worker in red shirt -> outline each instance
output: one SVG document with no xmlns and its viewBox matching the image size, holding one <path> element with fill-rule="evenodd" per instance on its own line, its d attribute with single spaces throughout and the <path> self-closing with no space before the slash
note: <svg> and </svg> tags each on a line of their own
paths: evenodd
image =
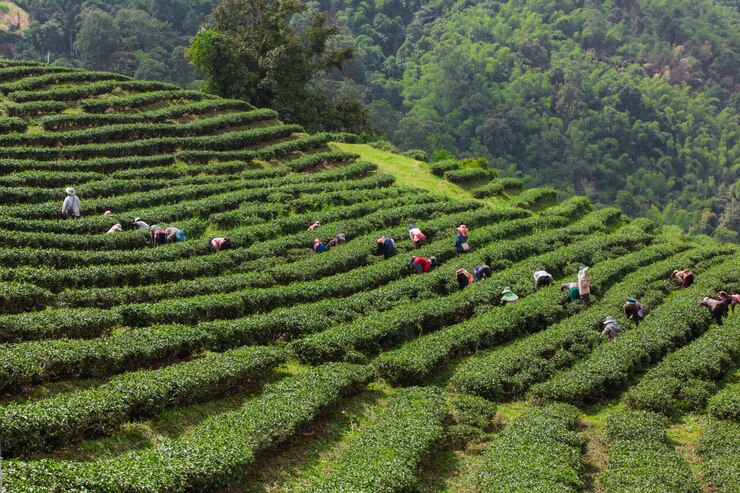
<svg viewBox="0 0 740 493">
<path fill-rule="evenodd" d="M 423 257 L 412 257 L 408 264 L 408 268 L 411 269 L 413 268 L 417 274 L 421 274 L 429 271 L 432 267 L 436 266 L 436 258 L 434 257 L 427 258 Z"/>
</svg>

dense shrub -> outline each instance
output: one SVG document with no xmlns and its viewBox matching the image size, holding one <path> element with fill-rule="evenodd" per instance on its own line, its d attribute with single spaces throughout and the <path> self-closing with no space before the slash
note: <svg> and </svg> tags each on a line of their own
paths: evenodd
<svg viewBox="0 0 740 493">
<path fill-rule="evenodd" d="M 455 170 L 459 170 L 459 164 L 457 160 L 453 159 L 447 159 L 445 160 L 432 162 L 428 165 L 431 173 L 437 176 L 443 176 L 446 172 Z"/>
<path fill-rule="evenodd" d="M 487 181 L 492 179 L 492 174 L 485 170 L 478 168 L 461 168 L 463 169 L 452 170 L 444 172 L 444 178 L 448 181 L 458 184 L 467 184 L 475 182 Z"/>
</svg>

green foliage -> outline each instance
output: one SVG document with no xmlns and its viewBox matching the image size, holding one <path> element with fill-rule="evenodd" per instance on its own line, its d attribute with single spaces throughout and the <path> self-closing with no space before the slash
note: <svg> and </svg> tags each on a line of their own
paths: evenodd
<svg viewBox="0 0 740 493">
<path fill-rule="evenodd" d="M 432 161 L 429 166 L 431 173 L 437 176 L 442 176 L 451 171 L 458 170 L 460 167 L 458 161 L 454 159 L 446 159 L 442 160 Z"/>
<path fill-rule="evenodd" d="M 575 431 L 578 420 L 578 409 L 565 404 L 553 404 L 548 406 L 532 408 L 516 419 L 498 436 L 487 450 L 483 466 L 478 479 L 480 492 L 516 492 L 547 491 L 570 492 L 582 491 L 585 486 L 581 477 L 584 470 L 583 457 L 585 450 L 585 439 Z"/>
<path fill-rule="evenodd" d="M 696 493 L 700 491 L 699 485 L 688 464 L 675 450 L 673 445 L 669 444 L 666 435 L 667 419 L 661 415 L 646 411 L 637 411 L 629 410 L 609 416 L 607 424 L 607 435 L 611 442 L 607 469 L 598 480 L 606 492 L 617 492 L 670 491 L 680 493 Z"/>
<path fill-rule="evenodd" d="M 456 170 L 452 170 L 444 172 L 444 178 L 448 181 L 458 184 L 466 184 L 484 182 L 492 179 L 493 175 L 486 170 L 476 167 L 469 167 Z"/>
<path fill-rule="evenodd" d="M 740 384 L 731 384 L 718 393 L 709 400 L 708 407 L 710 414 L 716 418 L 721 419 L 733 420 L 740 423 Z"/>
<path fill-rule="evenodd" d="M 337 460 L 338 464 L 329 471 L 321 475 L 314 485 L 305 490 L 309 492 L 333 492 L 342 490 L 384 492 L 411 491 L 418 487 L 417 471 L 423 460 L 429 456 L 434 446 L 439 444 L 444 438 L 443 422 L 447 409 L 441 391 L 435 387 L 403 389 L 391 396 L 387 407 L 376 422 L 363 432 Z"/>
<path fill-rule="evenodd" d="M 716 487 L 719 493 L 730 493 L 737 490 L 740 485 L 740 467 L 737 460 L 737 449 L 740 442 L 740 424 L 736 421 L 712 421 L 700 439 L 700 447 L 699 452 L 705 462 L 705 478 L 707 483 Z"/>
</svg>

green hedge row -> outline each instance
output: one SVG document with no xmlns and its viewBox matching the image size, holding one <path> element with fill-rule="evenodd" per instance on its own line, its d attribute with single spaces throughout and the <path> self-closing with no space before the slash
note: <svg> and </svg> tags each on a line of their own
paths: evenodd
<svg viewBox="0 0 740 493">
<path fill-rule="evenodd" d="M 726 325 L 714 327 L 701 337 L 675 352 L 670 354 L 659 364 L 644 375 L 637 386 L 631 388 L 624 397 L 625 402 L 631 407 L 670 415 L 678 409 L 699 411 L 704 409 L 710 396 L 716 392 L 716 381 L 735 368 L 740 358 L 740 318 L 731 319 Z"/>
<path fill-rule="evenodd" d="M 157 156 L 140 156 L 78 160 L 43 161 L 10 159 L 0 159 L 0 176 L 18 172 L 29 171 L 53 171 L 60 172 L 65 170 L 73 172 L 80 172 L 87 171 L 91 172 L 110 173 L 114 171 L 141 168 L 146 168 L 154 166 L 168 166 L 174 164 L 175 160 L 174 155 L 161 155 Z"/>
<path fill-rule="evenodd" d="M 49 398 L 0 406 L 0 438 L 5 458 L 36 450 L 53 448 L 96 435 L 111 433 L 121 425 L 133 419 L 155 417 L 164 410 L 206 401 L 246 383 L 262 380 L 279 364 L 285 361 L 286 352 L 276 347 L 246 347 L 220 353 L 212 353 L 194 360 L 172 365 L 156 370 L 143 370 L 117 376 L 96 388 L 58 394 Z"/>
<path fill-rule="evenodd" d="M 710 414 L 716 418 L 721 419 L 734 420 L 740 423 L 740 383 L 729 384 L 709 400 L 708 409 Z"/>
<path fill-rule="evenodd" d="M 623 328 L 628 329 L 628 320 L 621 318 L 621 308 L 627 297 L 638 296 L 648 308 L 662 302 L 669 293 L 667 285 L 662 280 L 669 276 L 676 262 L 689 258 L 685 253 L 664 261 L 658 262 L 631 275 L 605 293 L 603 300 L 597 302 L 585 312 L 580 313 L 543 331 L 473 359 L 454 374 L 451 384 L 458 390 L 496 400 L 522 395 L 532 384 L 548 379 L 557 371 L 570 366 L 589 353 L 604 340 L 599 329 L 601 322 L 608 316 L 616 316 Z M 668 256 L 685 248 L 683 243 L 656 246 L 656 247 L 605 262 L 592 270 L 591 277 L 595 285 L 599 286 L 607 280 L 620 276 L 623 263 L 627 272 Z M 526 299 L 518 304 L 517 309 L 526 312 L 531 303 Z M 708 249 L 705 255 L 720 255 L 718 249 Z"/>
<path fill-rule="evenodd" d="M 52 73 L 72 72 L 79 69 L 69 67 L 28 65 L 12 66 L 0 65 L 5 68 L 0 68 L 0 82 L 9 82 L 24 77 L 34 76 Z"/>
<path fill-rule="evenodd" d="M 30 101 L 32 102 L 20 103 L 9 103 L 5 105 L 5 110 L 9 117 L 28 117 L 52 113 L 60 113 L 68 108 L 68 104 L 60 101 Z"/>
<path fill-rule="evenodd" d="M 210 149 L 214 152 L 238 149 L 289 136 L 294 133 L 303 131 L 299 125 L 275 125 L 241 131 L 237 131 L 211 136 L 187 137 L 170 137 L 154 138 L 118 143 L 96 144 L 84 144 L 55 148 L 9 147 L 3 149 L 3 155 L 9 158 L 45 161 L 59 159 L 84 159 L 106 157 L 145 156 L 155 154 L 172 153 L 180 149 L 187 150 L 203 150 Z"/>
<path fill-rule="evenodd" d="M 645 235 L 634 234 L 628 242 L 622 231 L 606 237 L 594 236 L 527 261 L 524 265 L 493 275 L 498 285 L 511 284 L 519 295 L 525 295 L 516 305 L 493 310 L 455 326 L 448 327 L 410 342 L 398 349 L 383 354 L 376 359 L 375 364 L 383 377 L 395 384 L 422 381 L 433 372 L 438 370 L 453 356 L 477 351 L 530 332 L 541 330 L 567 315 L 567 311 L 563 310 L 557 286 L 547 287 L 535 293 L 530 278 L 533 265 L 548 265 L 548 271 L 558 278 L 572 267 L 571 262 L 576 261 L 593 265 L 594 255 L 620 255 L 626 246 L 631 249 L 641 248 L 648 239 Z M 604 289 L 621 276 L 648 263 L 666 257 L 678 248 L 657 247 L 647 249 L 609 261 L 597 263 L 591 281 L 600 289 Z M 485 360 L 467 365 L 453 377 L 453 382 L 468 393 L 467 379 L 474 381 L 481 376 L 489 377 L 486 383 L 498 389 L 497 380 L 504 378 L 506 374 L 498 371 L 488 371 L 490 361 Z M 516 365 L 520 368 L 529 368 L 533 371 L 536 366 Z M 508 281 L 519 278 L 519 285 Z M 506 348 L 522 344 L 518 342 Z M 456 381 L 459 374 L 462 382 Z"/>
<path fill-rule="evenodd" d="M 740 461 L 738 461 L 738 448 L 740 444 L 740 424 L 736 421 L 723 421 L 711 420 L 700 440 L 699 454 L 704 460 L 703 468 L 705 483 L 717 489 L 708 489 L 708 491 L 715 491 L 719 493 L 733 493 L 740 490 Z"/>
<path fill-rule="evenodd" d="M 62 189 L 71 183 L 78 184 L 83 184 L 88 182 L 101 181 L 106 179 L 105 175 L 97 172 L 81 171 L 32 171 L 21 171 L 7 175 L 0 175 L 0 186 L 7 187 L 25 187 Z"/>
<path fill-rule="evenodd" d="M 17 91 L 30 91 L 43 88 L 50 85 L 66 83 L 94 82 L 105 81 L 128 81 L 133 80 L 129 77 L 109 72 L 81 71 L 70 71 L 47 71 L 46 73 L 38 75 L 31 75 L 17 81 L 4 83 L 0 84 L 0 93 L 7 94 Z"/>
<path fill-rule="evenodd" d="M 468 184 L 474 182 L 478 182 L 492 179 L 494 175 L 488 171 L 481 168 L 465 168 L 463 169 L 452 170 L 444 172 L 444 179 L 452 183 L 459 184 Z"/>
<path fill-rule="evenodd" d="M 339 151 L 332 151 L 305 155 L 295 159 L 287 161 L 284 163 L 291 171 L 296 172 L 312 171 L 316 168 L 339 164 L 357 159 L 360 157 L 358 154 Z"/>
<path fill-rule="evenodd" d="M 557 197 L 557 192 L 553 188 L 547 187 L 542 187 L 538 188 L 532 188 L 524 190 L 520 195 L 513 199 L 510 205 L 529 209 L 539 207 L 545 204 L 556 201 Z"/>
<path fill-rule="evenodd" d="M 611 443 L 606 471 L 599 477 L 599 483 L 606 493 L 646 493 L 651 492 L 696 493 L 700 491 L 699 483 L 693 475 L 689 464 L 679 455 L 668 441 L 666 430 L 669 424 L 668 420 L 661 415 L 646 411 L 628 410 L 609 416 L 606 429 L 607 435 Z"/>
<path fill-rule="evenodd" d="M 180 102 L 199 101 L 207 99 L 216 99 L 216 97 L 200 91 L 188 90 L 155 90 L 157 91 L 147 92 L 114 98 L 82 100 L 78 103 L 80 108 L 87 113 L 105 113 L 112 110 L 116 111 L 121 110 L 137 108 L 153 104 L 165 102 Z"/>
<path fill-rule="evenodd" d="M 459 168 L 459 164 L 457 160 L 453 159 L 447 159 L 440 161 L 434 162 L 429 164 L 429 168 L 431 173 L 437 176 L 443 176 L 446 172 L 460 169 Z"/>
<path fill-rule="evenodd" d="M 43 308 L 48 303 L 50 295 L 49 291 L 32 284 L 28 284 L 17 282 L 0 282 L 0 314 L 18 313 L 36 310 Z"/>
<path fill-rule="evenodd" d="M 87 84 L 82 84 L 69 87 L 66 86 L 62 87 L 43 90 L 21 90 L 8 94 L 8 98 L 13 102 L 20 103 L 34 101 L 71 101 L 107 93 L 117 89 L 127 91 L 137 91 L 172 90 L 177 87 L 172 84 L 154 81 L 134 80 L 109 80 L 120 76 L 113 75 L 104 80 Z"/>
<path fill-rule="evenodd" d="M 523 180 L 516 178 L 498 178 L 500 179 L 495 179 L 487 184 L 476 188 L 471 191 L 474 197 L 479 199 L 501 195 L 507 190 L 521 190 L 523 187 Z"/>
<path fill-rule="evenodd" d="M 49 309 L 41 311 L 0 316 L 0 342 L 17 342 L 25 340 L 32 340 L 67 337 L 74 338 L 91 338 L 110 333 L 113 329 L 121 325 L 124 319 L 116 312 L 109 310 L 105 311 L 86 308 L 78 309 Z"/>
<path fill-rule="evenodd" d="M 249 400 L 238 410 L 212 416 L 193 428 L 188 434 L 176 439 L 167 441 L 154 448 L 127 453 L 114 458 L 87 462 L 43 460 L 33 461 L 3 461 L 4 485 L 11 491 L 29 491 L 33 488 L 57 491 L 103 491 L 110 493 L 141 491 L 152 493 L 190 490 L 197 491 L 211 491 L 228 485 L 235 477 L 248 473 L 258 456 L 294 435 L 325 409 L 347 395 L 362 390 L 372 377 L 368 367 L 337 364 L 318 367 L 269 385 L 260 396 Z"/>
<path fill-rule="evenodd" d="M 431 299 L 412 302 L 395 308 L 385 313 L 367 317 L 359 321 L 330 328 L 325 331 L 294 342 L 290 345 L 298 358 L 306 362 L 312 362 L 341 359 L 356 352 L 367 353 L 402 342 L 423 332 L 437 330 L 442 327 L 462 321 L 472 316 L 476 307 L 497 302 L 500 287 L 486 289 L 475 286 L 441 299 Z M 476 254 L 488 256 L 493 259 L 504 259 L 509 262 L 547 251 L 569 242 L 583 234 L 591 234 L 602 229 L 611 221 L 605 220 L 613 210 L 605 209 L 589 216 L 576 225 L 561 229 L 532 235 L 522 240 L 504 241 L 491 246 L 478 249 Z M 483 286 L 493 286 L 493 283 L 482 283 Z"/>
<path fill-rule="evenodd" d="M 739 259 L 734 256 L 700 275 L 691 287 L 678 292 L 666 303 L 655 309 L 637 330 L 629 331 L 608 344 L 601 345 L 586 359 L 568 370 L 555 375 L 551 380 L 535 385 L 530 392 L 535 399 L 557 400 L 578 403 L 592 400 L 611 393 L 629 381 L 635 373 L 650 363 L 661 359 L 666 353 L 684 345 L 706 330 L 711 319 L 707 310 L 696 305 L 703 296 L 714 293 L 719 289 L 733 289 L 738 281 L 736 276 Z"/>
<path fill-rule="evenodd" d="M 486 452 L 481 470 L 478 477 L 479 487 L 477 491 L 485 493 L 581 492 L 586 488 L 582 476 L 585 471 L 584 456 L 586 449 L 585 439 L 576 431 L 580 414 L 575 407 L 564 404 L 552 404 L 547 406 L 532 408 L 516 419 L 495 439 Z"/>
<path fill-rule="evenodd" d="M 0 134 L 14 133 L 17 132 L 25 132 L 28 126 L 28 124 L 22 119 L 15 117 L 11 117 L 7 118 L 0 118 Z"/>
<path fill-rule="evenodd" d="M 133 140 L 172 137 L 195 137 L 257 122 L 274 119 L 274 110 L 252 110 L 251 111 L 230 113 L 201 118 L 185 123 L 150 123 L 114 124 L 86 129 L 63 132 L 42 132 L 38 133 L 5 135 L 0 136 L 0 147 L 54 147 L 90 144 L 105 144 L 111 141 Z"/>
<path fill-rule="evenodd" d="M 278 117 L 277 113 L 268 109 L 257 110 L 247 102 L 239 100 L 221 99 L 205 99 L 207 100 L 184 104 L 175 104 L 162 109 L 133 113 L 81 114 L 69 114 L 49 116 L 41 119 L 40 124 L 43 129 L 48 131 L 82 127 L 91 127 L 116 124 L 151 123 L 160 123 L 190 115 L 199 115 L 213 112 L 230 111 L 249 111 L 253 110 L 271 114 L 274 118 Z"/>
<path fill-rule="evenodd" d="M 419 470 L 421 465 L 433 452 L 434 447 L 442 442 L 445 436 L 443 421 L 447 413 L 444 397 L 440 389 L 434 387 L 422 388 L 418 387 L 401 390 L 390 397 L 387 407 L 375 423 L 362 432 L 337 459 L 329 470 L 321 474 L 314 484 L 304 490 L 311 493 L 333 493 L 341 491 L 388 493 L 417 490 L 419 486 Z"/>
</svg>

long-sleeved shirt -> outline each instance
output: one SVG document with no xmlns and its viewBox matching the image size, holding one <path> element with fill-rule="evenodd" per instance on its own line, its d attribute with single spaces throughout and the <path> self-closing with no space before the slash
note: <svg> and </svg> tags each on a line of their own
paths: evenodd
<svg viewBox="0 0 740 493">
<path fill-rule="evenodd" d="M 587 277 L 586 278 L 585 276 L 578 279 L 578 286 L 581 296 L 585 295 L 590 294 L 590 282 Z"/>
<path fill-rule="evenodd" d="M 62 207 L 62 213 L 69 215 L 76 216 L 80 216 L 80 199 L 75 195 L 68 195 L 64 200 Z"/>
<path fill-rule="evenodd" d="M 462 244 L 468 244 L 468 236 L 460 233 L 456 235 L 455 244 L 456 250 L 461 253 L 465 251 L 466 251 Z"/>
</svg>

